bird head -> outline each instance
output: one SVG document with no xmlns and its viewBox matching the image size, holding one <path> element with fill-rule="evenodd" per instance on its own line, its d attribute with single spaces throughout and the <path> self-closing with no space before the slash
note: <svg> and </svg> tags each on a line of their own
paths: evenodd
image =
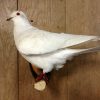
<svg viewBox="0 0 100 100">
<path fill-rule="evenodd" d="M 27 18 L 25 14 L 21 11 L 14 11 L 7 20 L 8 21 L 13 20 L 20 17 Z"/>
</svg>

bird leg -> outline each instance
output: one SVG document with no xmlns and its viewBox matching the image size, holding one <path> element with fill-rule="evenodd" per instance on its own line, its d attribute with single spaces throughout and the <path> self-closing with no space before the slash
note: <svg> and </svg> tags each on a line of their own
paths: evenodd
<svg viewBox="0 0 100 100">
<path fill-rule="evenodd" d="M 47 73 L 42 73 L 36 78 L 36 82 L 41 81 L 39 80 L 44 80 L 47 84 L 48 82 L 48 78 L 46 74 Z"/>
<path fill-rule="evenodd" d="M 47 75 L 45 74 L 47 73 L 42 73 L 44 72 L 40 69 L 36 67 L 32 64 L 32 67 L 34 71 L 37 75 L 37 79 L 36 77 L 35 81 L 38 82 L 42 80 L 43 80 L 47 83 L 48 83 L 48 79 L 49 80 Z"/>
<path fill-rule="evenodd" d="M 33 71 L 37 74 L 37 76 L 41 74 L 42 72 L 42 70 L 38 68 L 32 64 L 31 63 Z"/>
</svg>

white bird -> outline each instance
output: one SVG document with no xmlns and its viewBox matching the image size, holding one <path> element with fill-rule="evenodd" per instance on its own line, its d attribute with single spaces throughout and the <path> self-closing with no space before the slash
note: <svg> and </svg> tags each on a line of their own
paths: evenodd
<svg viewBox="0 0 100 100">
<path fill-rule="evenodd" d="M 8 20 L 13 20 L 14 24 L 14 38 L 16 46 L 21 55 L 29 62 L 32 64 L 36 65 L 39 68 L 43 69 L 43 73 L 42 78 L 44 74 L 49 72 L 53 70 L 54 68 L 58 69 L 63 67 L 67 60 L 69 60 L 76 55 L 88 52 L 99 51 L 100 49 L 100 47 L 96 48 L 82 49 L 70 49 L 70 46 L 78 45 L 78 44 L 89 41 L 100 40 L 100 37 L 98 36 L 92 36 L 80 35 L 68 34 L 62 33 L 60 34 L 46 31 L 38 29 L 38 28 L 32 26 L 29 22 L 25 14 L 21 11 L 17 11 L 13 12 Z"/>
</svg>

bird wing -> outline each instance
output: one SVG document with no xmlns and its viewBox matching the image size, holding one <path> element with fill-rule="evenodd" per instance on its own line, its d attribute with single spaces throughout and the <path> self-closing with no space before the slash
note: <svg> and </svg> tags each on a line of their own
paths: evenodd
<svg viewBox="0 0 100 100">
<path fill-rule="evenodd" d="M 20 39 L 20 42 L 18 44 L 18 48 L 21 53 L 26 54 L 44 54 L 50 52 L 51 52 L 64 48 L 75 45 L 77 45 L 84 42 L 96 39 L 98 38 L 97 36 L 93 36 L 77 35 L 69 34 L 61 33 L 61 34 L 49 32 L 37 29 L 35 30 L 30 30 L 23 33 L 22 36 L 20 34 L 20 37 L 23 37 L 18 39 Z"/>
</svg>

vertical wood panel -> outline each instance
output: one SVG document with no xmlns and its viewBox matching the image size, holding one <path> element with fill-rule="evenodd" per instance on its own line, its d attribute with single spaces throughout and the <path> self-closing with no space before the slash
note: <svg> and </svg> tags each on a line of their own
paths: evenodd
<svg viewBox="0 0 100 100">
<path fill-rule="evenodd" d="M 16 9 L 16 0 L 0 0 L 0 100 L 18 100 L 18 86 L 17 71 L 17 54 L 14 43 L 13 39 L 12 26 L 11 26 L 12 24 L 6 21 L 6 19 L 9 15 L 10 14 L 9 11 L 11 11 L 11 12 Z"/>
<path fill-rule="evenodd" d="M 19 59 L 19 99 L 28 100 L 34 99 L 38 100 L 42 98 L 44 100 L 48 98 L 48 100 L 58 99 L 59 100 L 83 100 L 81 99 L 88 100 L 96 100 L 100 99 L 99 92 L 100 94 L 100 85 L 99 87 L 100 81 L 100 66 L 100 54 L 98 53 L 92 53 L 94 54 L 82 55 L 78 57 L 77 57 L 72 61 L 67 63 L 65 67 L 57 72 L 58 71 L 53 71 L 51 77 L 52 78 L 45 91 L 41 92 L 35 91 L 32 85 L 34 84 L 34 80 L 31 74 L 28 63 L 20 56 Z M 93 1 L 93 0 L 42 0 L 24 0 L 26 1 L 19 0 L 19 9 L 23 11 L 28 15 L 29 19 L 33 18 L 34 22 L 33 25 L 42 29 L 50 31 L 61 32 L 66 32 L 78 34 L 87 34 L 100 35 L 99 33 L 100 31 L 99 26 L 100 20 L 99 15 L 99 5 L 100 1 L 98 0 Z"/>
<path fill-rule="evenodd" d="M 67 67 L 68 73 L 68 94 L 69 100 L 99 100 L 100 98 L 100 53 L 91 53 L 93 54 L 88 54 L 82 55 L 78 57 L 76 57 L 73 61 L 68 64 L 68 69 Z M 69 33 L 81 34 L 100 35 L 100 28 L 99 30 L 100 24 L 100 5 L 99 7 L 100 1 L 98 0 L 66 0 L 66 31 L 71 32 Z"/>
<path fill-rule="evenodd" d="M 34 80 L 31 74 L 28 64 L 23 58 L 19 57 L 19 99 L 30 100 L 28 99 L 33 100 L 31 99 L 40 100 L 42 97 L 42 100 L 63 100 L 67 100 L 67 70 L 63 69 L 57 72 L 58 71 L 53 71 L 51 77 L 50 83 L 49 83 L 47 88 L 42 92 L 39 92 L 34 89 L 32 85 L 34 84 Z M 59 32 L 65 32 L 66 30 L 66 23 L 65 10 L 66 12 L 65 5 L 65 0 L 25 0 L 24 2 L 21 0 L 19 0 L 19 9 L 23 11 L 27 14 L 30 19 L 32 18 L 34 21 L 33 25 L 42 29 L 45 30 Z"/>
</svg>

